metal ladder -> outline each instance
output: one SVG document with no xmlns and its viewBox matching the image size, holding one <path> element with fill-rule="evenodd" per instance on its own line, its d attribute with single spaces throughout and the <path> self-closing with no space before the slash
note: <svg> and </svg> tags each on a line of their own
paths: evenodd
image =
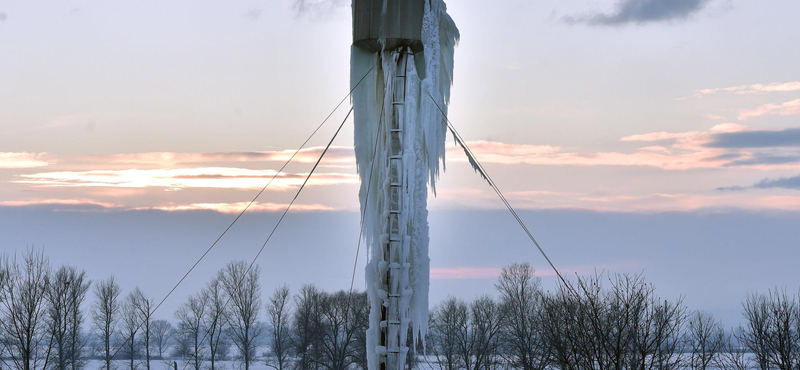
<svg viewBox="0 0 800 370">
<path fill-rule="evenodd" d="M 384 234 L 389 235 L 388 239 L 384 241 L 383 250 L 384 261 L 387 267 L 383 284 L 388 296 L 381 307 L 381 328 L 380 345 L 386 348 L 386 361 L 381 363 L 381 370 L 403 370 L 398 368 L 401 362 L 399 356 L 404 355 L 407 350 L 405 343 L 400 343 L 400 330 L 402 330 L 402 319 L 407 316 L 407 312 L 400 312 L 400 302 L 401 295 L 402 268 L 405 263 L 402 259 L 406 235 L 401 234 L 401 228 L 404 196 L 406 191 L 403 167 L 404 141 L 404 108 L 406 93 L 406 74 L 409 54 L 401 49 L 397 51 L 396 70 L 391 87 L 391 119 L 387 120 L 387 128 L 386 135 L 388 154 L 385 164 L 388 168 L 387 175 L 388 184 L 386 204 L 387 216 L 384 227 Z"/>
</svg>

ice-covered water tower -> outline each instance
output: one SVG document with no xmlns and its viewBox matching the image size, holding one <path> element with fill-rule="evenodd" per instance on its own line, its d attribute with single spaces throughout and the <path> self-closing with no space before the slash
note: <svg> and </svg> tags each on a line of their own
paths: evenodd
<svg viewBox="0 0 800 370">
<path fill-rule="evenodd" d="M 427 331 L 429 275 L 427 205 L 428 188 L 434 191 L 440 164 L 444 165 L 445 121 L 453 68 L 453 49 L 459 37 L 457 28 L 447 13 L 443 0 L 352 0 L 353 30 L 353 44 L 351 58 L 351 86 L 357 86 L 353 93 L 356 161 L 361 181 L 360 201 L 364 219 L 364 232 L 369 258 L 365 273 L 370 307 L 370 327 L 367 333 L 367 353 L 370 370 L 403 370 L 411 339 L 424 338 Z"/>
</svg>

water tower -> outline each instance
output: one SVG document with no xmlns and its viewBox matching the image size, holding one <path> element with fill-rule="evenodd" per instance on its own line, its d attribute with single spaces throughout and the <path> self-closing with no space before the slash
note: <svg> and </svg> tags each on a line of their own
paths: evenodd
<svg viewBox="0 0 800 370">
<path fill-rule="evenodd" d="M 452 81 L 453 49 L 458 39 L 458 32 L 442 0 L 353 0 L 353 41 L 351 67 L 351 86 L 358 86 L 353 93 L 356 161 L 361 180 L 360 201 L 364 219 L 365 237 L 369 258 L 365 273 L 370 307 L 370 327 L 367 333 L 367 352 L 370 370 L 403 370 L 408 350 L 409 331 L 413 339 L 424 338 L 427 329 L 429 276 L 427 202 L 429 188 L 434 190 L 441 162 L 443 166 L 446 128 L 445 115 Z"/>
</svg>

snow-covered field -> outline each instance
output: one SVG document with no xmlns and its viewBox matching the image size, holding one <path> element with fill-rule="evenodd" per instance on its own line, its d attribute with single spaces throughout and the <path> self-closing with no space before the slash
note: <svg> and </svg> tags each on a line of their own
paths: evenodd
<svg viewBox="0 0 800 370">
<path fill-rule="evenodd" d="M 180 359 L 170 360 L 151 360 L 151 370 L 173 370 L 173 361 L 177 362 L 178 370 L 194 370 L 192 363 L 187 365 L 185 360 Z M 215 369 L 224 370 L 233 370 L 244 369 L 243 364 L 236 361 L 217 361 L 215 364 Z M 113 370 L 130 370 L 130 364 L 128 360 L 115 360 L 112 362 Z M 100 360 L 90 360 L 86 367 L 86 370 L 97 370 L 102 369 L 104 363 Z M 267 367 L 263 360 L 259 359 L 257 362 L 251 363 L 250 370 L 266 370 L 271 368 Z M 136 359 L 135 364 L 136 370 L 146 370 L 145 362 Z M 203 369 L 208 369 L 211 364 L 207 361 L 202 364 Z"/>
</svg>

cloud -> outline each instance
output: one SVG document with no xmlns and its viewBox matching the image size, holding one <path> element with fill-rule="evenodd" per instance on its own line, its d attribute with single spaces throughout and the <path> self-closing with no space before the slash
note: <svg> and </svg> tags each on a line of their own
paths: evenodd
<svg viewBox="0 0 800 370">
<path fill-rule="evenodd" d="M 750 158 L 735 160 L 725 164 L 726 167 L 758 166 L 761 165 L 780 165 L 800 163 L 800 155 L 776 155 L 764 153 L 754 153 Z"/>
<path fill-rule="evenodd" d="M 698 12 L 709 3 L 709 0 L 621 0 L 617 5 L 615 10 L 610 14 L 597 13 L 575 17 L 565 17 L 564 20 L 568 23 L 585 23 L 590 25 L 613 26 L 617 26 L 629 24 L 640 24 L 671 21 L 688 19 L 692 15 Z"/>
<path fill-rule="evenodd" d="M 497 267 L 451 267 L 447 268 L 430 268 L 430 278 L 434 280 L 470 279 L 474 279 L 497 278 L 502 270 L 501 268 Z"/>
<path fill-rule="evenodd" d="M 773 92 L 787 92 L 800 91 L 800 81 L 793 81 L 791 82 L 778 82 L 767 84 L 760 84 L 744 85 L 720 88 L 711 88 L 695 90 L 694 96 L 697 97 L 714 94 L 721 92 L 729 92 L 737 94 L 753 94 Z"/>
<path fill-rule="evenodd" d="M 746 130 L 735 132 L 725 132 L 716 134 L 712 136 L 712 140 L 706 144 L 707 147 L 720 148 L 765 148 L 788 147 L 796 147 L 800 148 L 800 128 L 791 128 L 776 131 L 764 130 Z"/>
<path fill-rule="evenodd" d="M 714 190 L 719 191 L 725 191 L 736 192 L 743 191 L 747 189 L 747 187 L 737 186 L 731 186 L 727 187 L 719 187 Z"/>
<path fill-rule="evenodd" d="M 743 192 L 737 187 L 726 187 L 713 191 L 693 193 L 677 192 L 656 192 L 640 194 L 632 193 L 617 193 L 541 191 L 511 191 L 504 194 L 515 209 L 522 210 L 583 210 L 599 212 L 644 213 L 711 211 L 744 210 L 766 210 L 797 211 L 800 207 L 800 196 L 770 195 Z M 504 210 L 505 206 L 491 190 L 475 189 L 448 189 L 438 193 L 436 206 L 445 209 L 468 209 L 472 208 Z"/>
<path fill-rule="evenodd" d="M 734 152 L 729 152 L 727 153 L 721 154 L 717 156 L 706 159 L 707 160 L 712 161 L 731 160 L 740 158 L 744 155 L 742 153 Z"/>
<path fill-rule="evenodd" d="M 31 199 L 27 200 L 0 201 L 0 207 L 19 207 L 42 206 L 49 207 L 55 210 L 156 210 L 172 212 L 191 211 L 213 211 L 223 213 L 231 213 L 238 214 L 247 206 L 248 202 L 220 203 L 205 203 L 173 204 L 139 207 L 128 207 L 115 203 L 98 201 L 91 199 Z M 284 211 L 289 203 L 255 202 L 248 208 L 248 212 L 271 212 Z M 294 203 L 291 210 L 295 212 L 309 212 L 336 211 L 342 209 L 321 204 L 304 204 Z"/>
<path fill-rule="evenodd" d="M 43 187 L 106 187 L 137 188 L 156 187 L 174 190 L 189 188 L 248 189 L 260 189 L 276 174 L 275 170 L 253 170 L 238 168 L 213 167 L 206 168 L 155 169 L 147 170 L 132 169 L 120 170 L 64 171 L 18 175 L 13 182 Z M 308 182 L 308 186 L 323 185 L 354 184 L 358 183 L 358 177 L 352 174 L 316 173 Z M 271 190 L 284 190 L 299 187 L 307 175 L 303 173 L 281 173 L 270 185 Z"/>
<path fill-rule="evenodd" d="M 0 206 L 11 207 L 42 206 L 56 206 L 60 205 L 73 206 L 93 206 L 103 208 L 119 208 L 120 206 L 116 204 L 89 199 L 34 199 L 30 200 L 0 201 Z"/>
<path fill-rule="evenodd" d="M 168 211 L 211 210 L 219 212 L 236 212 L 243 208 L 240 190 L 260 190 L 275 173 L 273 164 L 261 165 L 262 161 L 280 163 L 288 159 L 293 151 L 273 150 L 199 153 L 156 152 L 64 157 L 46 170 L 32 170 L 12 175 L 8 182 L 17 185 L 21 191 L 11 201 L 31 196 L 41 199 L 91 199 L 117 209 L 152 209 Z M 705 130 L 674 132 L 645 132 L 619 138 L 625 151 L 586 151 L 551 145 L 515 144 L 481 140 L 467 142 L 482 163 L 512 166 L 518 165 L 596 167 L 648 167 L 671 171 L 742 168 L 761 170 L 800 170 L 800 129 L 787 129 L 780 131 L 753 130 L 740 124 L 720 123 Z M 523 208 L 544 209 L 589 209 L 598 211 L 649 212 L 702 209 L 712 207 L 739 207 L 738 200 L 721 193 L 701 194 L 669 193 L 667 189 L 645 195 L 633 189 L 618 194 L 542 191 L 513 193 Z M 330 172 L 319 171 L 308 184 L 325 188 L 314 201 L 320 203 L 300 207 L 311 211 L 349 209 L 355 200 L 331 198 L 331 194 L 341 191 L 354 191 L 359 180 L 355 170 L 353 147 L 334 147 L 325 161 L 341 167 Z M 459 193 L 457 188 L 439 193 L 444 205 L 472 208 L 494 208 L 500 205 L 482 189 Z M 293 170 L 282 174 L 269 186 L 271 191 L 285 191 L 298 188 L 307 174 Z M 769 198 L 743 202 L 746 208 L 779 208 L 798 203 L 791 199 Z M 323 148 L 314 147 L 302 150 L 294 160 L 309 164 L 317 159 Z M 467 161 L 460 148 L 448 144 L 448 163 Z M 270 198 L 253 209 L 260 211 L 282 209 L 281 201 Z M 26 156 L 40 159 L 41 164 L 48 163 L 43 153 Z M 450 194 L 458 194 L 457 199 L 448 198 Z"/>
<path fill-rule="evenodd" d="M 543 165 L 552 166 L 635 166 L 652 167 L 668 170 L 684 170 L 700 168 L 723 168 L 732 155 L 728 150 L 706 146 L 713 136 L 720 133 L 744 131 L 747 127 L 731 123 L 724 123 L 716 125 L 705 131 L 669 132 L 656 132 L 626 136 L 619 141 L 634 143 L 639 142 L 648 144 L 637 149 L 633 152 L 587 152 L 567 151 L 560 147 L 543 145 L 535 146 L 486 141 L 474 141 L 467 143 L 482 163 Z M 467 161 L 457 148 L 449 146 L 448 161 Z"/>
<path fill-rule="evenodd" d="M 42 167 L 47 166 L 53 162 L 47 159 L 48 154 L 44 153 L 13 152 L 0 152 L 0 169 L 8 169 L 31 168 Z"/>
<path fill-rule="evenodd" d="M 749 157 L 706 145 L 716 134 L 746 131 L 746 126 L 730 123 L 720 123 L 704 131 L 668 132 L 656 132 L 632 135 L 621 138 L 620 142 L 637 143 L 648 143 L 631 152 L 582 152 L 551 145 L 512 144 L 503 142 L 479 140 L 469 141 L 468 145 L 483 163 L 513 165 L 523 164 L 553 166 L 643 166 L 674 170 L 684 170 L 694 168 L 721 168 L 732 159 Z M 85 162 L 102 163 L 108 166 L 128 168 L 132 165 L 151 167 L 158 169 L 200 164 L 220 166 L 220 164 L 260 162 L 284 162 L 292 155 L 291 149 L 270 151 L 244 151 L 201 153 L 155 152 L 106 155 L 87 157 Z M 352 147 L 339 146 L 330 148 L 322 164 L 329 167 L 354 168 L 355 160 Z M 294 159 L 297 163 L 314 163 L 324 148 L 314 147 L 302 150 Z M 460 148 L 448 144 L 448 161 L 462 162 L 466 161 Z"/>
<path fill-rule="evenodd" d="M 753 188 L 766 189 L 775 188 L 779 188 L 800 190 L 800 176 L 796 176 L 792 177 L 775 179 L 764 179 L 753 185 Z"/>
<path fill-rule="evenodd" d="M 754 109 L 744 109 L 739 111 L 738 118 L 740 120 L 745 120 L 753 117 L 757 117 L 767 115 L 795 115 L 800 114 L 800 99 L 794 99 L 796 100 L 789 101 L 779 104 L 770 103 L 762 105 Z"/>
<path fill-rule="evenodd" d="M 480 161 L 485 164 L 561 166 L 632 166 L 653 167 L 668 170 L 685 170 L 699 168 L 718 168 L 772 163 L 779 164 L 777 160 L 770 161 L 766 154 L 777 155 L 773 153 L 758 154 L 753 151 L 740 151 L 747 146 L 729 144 L 737 135 L 748 136 L 758 135 L 763 131 L 750 130 L 745 126 L 733 123 L 719 123 L 703 131 L 665 132 L 652 132 L 621 137 L 620 142 L 644 144 L 630 152 L 610 151 L 580 152 L 573 149 L 550 145 L 514 144 L 494 141 L 478 140 L 467 142 Z M 150 167 L 154 170 L 201 164 L 211 167 L 226 167 L 232 163 L 284 162 L 292 155 L 291 149 L 270 151 L 244 151 L 201 153 L 156 152 L 119 154 L 88 157 L 82 160 L 88 163 L 99 163 L 122 170 L 132 167 Z M 355 159 L 352 147 L 339 146 L 331 148 L 322 163 L 330 167 L 354 169 Z M 314 163 L 324 148 L 314 147 L 302 150 L 295 158 L 298 163 Z M 454 145 L 448 145 L 447 161 L 452 162 L 462 162 L 466 161 L 460 148 Z M 786 140 L 786 134 L 792 134 L 792 128 L 781 132 L 772 133 L 765 131 L 765 135 L 775 135 L 780 139 Z M 760 146 L 766 150 L 777 146 L 767 144 Z M 209 174 L 196 174 L 196 178 L 209 177 Z M 731 163 L 733 160 L 749 160 L 740 162 Z M 238 174 L 241 179 L 246 174 Z"/>
<path fill-rule="evenodd" d="M 298 17 L 306 16 L 316 20 L 327 18 L 345 6 L 350 4 L 350 1 L 344 0 L 295 0 L 293 6 L 293 7 Z"/>
<path fill-rule="evenodd" d="M 206 153 L 162 152 L 133 153 L 91 156 L 85 159 L 90 161 L 119 164 L 143 164 L 164 167 L 172 167 L 184 164 L 209 163 L 252 162 L 286 162 L 296 150 L 277 150 L 275 151 L 235 151 Z M 334 166 L 343 165 L 351 166 L 355 164 L 354 152 L 352 147 L 340 146 L 331 146 L 320 165 Z M 301 163 L 315 163 L 326 147 L 311 147 L 300 150 L 294 158 L 292 162 Z"/>
<path fill-rule="evenodd" d="M 800 190 L 800 175 L 796 176 L 790 177 L 784 177 L 776 179 L 765 178 L 751 186 L 738 186 L 722 187 L 715 189 L 718 191 L 735 191 L 733 192 L 744 191 L 750 189 L 781 189 Z"/>
<path fill-rule="evenodd" d="M 747 126 L 730 123 L 720 123 L 705 131 L 669 132 L 656 132 L 632 135 L 621 138 L 621 142 L 639 142 L 660 144 L 643 146 L 633 153 L 613 152 L 586 152 L 570 151 L 558 146 L 546 145 L 514 144 L 483 140 L 469 141 L 468 144 L 482 162 L 512 165 L 519 164 L 558 166 L 647 166 L 673 170 L 683 170 L 693 168 L 722 168 L 727 160 L 744 156 L 704 145 L 716 134 L 731 132 L 747 131 Z M 284 162 L 293 154 L 294 150 L 275 150 L 271 151 L 239 151 L 204 153 L 156 152 L 87 156 L 84 161 L 117 167 L 144 166 L 159 169 L 201 164 L 224 164 L 233 163 Z M 353 148 L 348 146 L 334 146 L 328 151 L 322 164 L 329 167 L 354 168 L 355 162 Z M 312 147 L 301 150 L 293 161 L 300 163 L 314 163 L 323 151 L 324 147 Z M 466 161 L 460 148 L 448 145 L 448 161 Z M 664 145 L 660 142 L 672 142 Z"/>
<path fill-rule="evenodd" d="M 253 21 L 255 21 L 259 19 L 262 13 L 262 9 L 252 9 L 243 14 L 243 18 Z"/>
<path fill-rule="evenodd" d="M 234 203 L 195 203 L 183 205 L 170 205 L 147 207 L 137 207 L 136 210 L 159 210 L 172 212 L 181 211 L 192 211 L 205 210 L 223 213 L 231 213 L 238 214 L 247 206 L 248 202 L 236 202 Z M 255 202 L 248 208 L 248 212 L 273 212 L 286 210 L 288 204 L 265 202 Z M 307 212 L 332 211 L 338 210 L 337 208 L 319 204 L 300 204 L 294 203 L 291 209 L 293 211 Z"/>
</svg>

